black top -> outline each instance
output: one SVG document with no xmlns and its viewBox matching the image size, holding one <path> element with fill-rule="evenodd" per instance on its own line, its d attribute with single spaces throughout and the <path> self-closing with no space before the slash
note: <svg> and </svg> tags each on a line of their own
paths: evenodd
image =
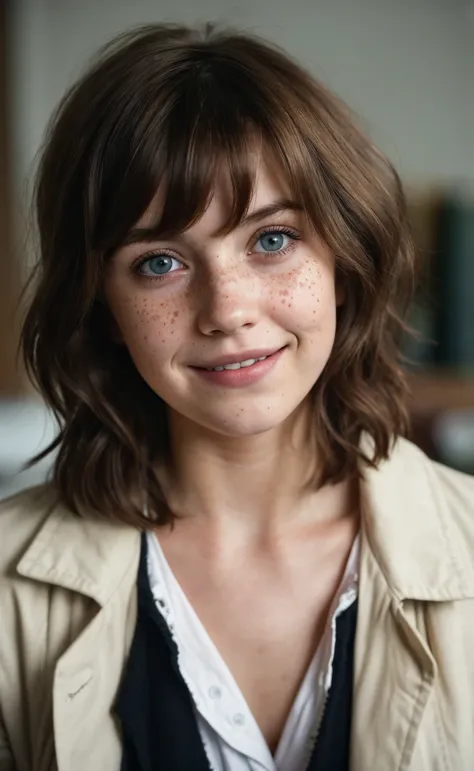
<svg viewBox="0 0 474 771">
<path fill-rule="evenodd" d="M 145 534 L 142 541 L 138 578 L 138 610 L 136 627 L 129 657 L 116 703 L 116 712 L 122 727 L 123 751 L 121 771 L 212 771 L 201 740 L 191 696 L 179 670 L 177 649 L 164 619 L 156 606 L 149 584 L 147 569 L 147 544 Z M 336 645 L 333 666 L 333 677 L 317 739 L 306 771 L 349 771 L 349 758 L 353 672 L 353 656 L 358 602 L 354 603 L 339 615 L 336 624 Z"/>
</svg>

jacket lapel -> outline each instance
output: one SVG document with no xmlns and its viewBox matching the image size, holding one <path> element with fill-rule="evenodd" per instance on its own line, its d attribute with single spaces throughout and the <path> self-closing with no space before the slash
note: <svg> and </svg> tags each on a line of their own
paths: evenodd
<svg viewBox="0 0 474 771">
<path fill-rule="evenodd" d="M 91 598 L 100 606 L 105 606 L 114 593 L 127 571 L 132 564 L 137 570 L 140 547 L 140 533 L 129 526 L 94 517 L 77 517 L 60 504 L 56 504 L 52 509 L 32 542 L 17 564 L 17 572 L 21 575 L 39 582 L 58 586 Z"/>
<path fill-rule="evenodd" d="M 434 681 L 436 666 L 429 649 L 414 625 L 405 614 L 401 603 L 394 599 L 365 539 L 363 539 L 359 584 L 361 601 L 359 607 L 354 659 L 354 678 L 351 755 L 351 771 L 366 771 L 370 769 L 389 769 L 393 771 L 403 771 L 409 768 L 416 737 Z"/>
<path fill-rule="evenodd" d="M 437 667 L 424 626 L 426 603 L 461 600 L 474 597 L 474 574 L 472 558 L 465 545 L 474 542 L 474 525 L 467 520 L 466 527 L 472 528 L 469 537 L 454 525 L 455 513 L 463 509 L 456 497 L 450 503 L 446 487 L 440 485 L 439 474 L 443 472 L 428 460 L 416 447 L 400 439 L 393 449 L 391 457 L 377 469 L 365 471 L 361 485 L 362 531 L 359 585 L 360 599 L 355 649 L 351 771 L 364 771 L 375 768 L 403 771 L 409 768 L 422 719 L 435 682 Z"/>
<path fill-rule="evenodd" d="M 19 575 L 58 587 L 50 596 L 49 644 L 52 650 L 60 652 L 53 674 L 53 712 L 55 751 L 58 769 L 62 771 L 82 771 L 87 768 L 114 771 L 120 767 L 121 745 L 119 734 L 112 712 L 123 669 L 131 643 L 136 619 L 136 580 L 140 548 L 140 534 L 131 528 L 105 521 L 75 517 L 58 505 L 51 512 L 17 566 Z M 63 620 L 59 626 L 53 624 L 56 617 Z M 56 629 L 61 638 L 54 639 Z"/>
</svg>

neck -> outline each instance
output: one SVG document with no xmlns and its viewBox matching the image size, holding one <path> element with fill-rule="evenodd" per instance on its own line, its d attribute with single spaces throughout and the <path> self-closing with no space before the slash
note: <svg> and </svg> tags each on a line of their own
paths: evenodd
<svg viewBox="0 0 474 771">
<path fill-rule="evenodd" d="M 347 513 L 348 484 L 329 485 L 317 490 L 312 482 L 318 471 L 316 443 L 309 427 L 311 423 L 309 400 L 283 424 L 270 431 L 251 437 L 228 437 L 207 432 L 176 414 L 171 414 L 169 422 L 172 461 L 169 469 L 162 475 L 165 494 L 171 509 L 181 517 L 199 519 L 215 529 L 234 527 L 259 535 L 278 531 L 289 522 L 301 521 L 310 517 L 313 522 L 319 518 L 323 523 Z"/>
</svg>

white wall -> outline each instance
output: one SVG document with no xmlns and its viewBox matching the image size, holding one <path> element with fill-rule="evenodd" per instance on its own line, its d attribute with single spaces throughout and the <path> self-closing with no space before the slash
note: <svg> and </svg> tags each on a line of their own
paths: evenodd
<svg viewBox="0 0 474 771">
<path fill-rule="evenodd" d="M 345 98 L 359 114 L 377 142 L 390 155 L 407 181 L 417 183 L 460 180 L 474 181 L 474 0 L 236 0 L 31 0 L 16 0 L 14 45 L 12 51 L 15 80 L 14 123 L 16 180 L 20 191 L 28 174 L 48 117 L 58 99 L 99 45 L 125 27 L 149 21 L 209 21 L 234 24 L 276 40 Z"/>
</svg>

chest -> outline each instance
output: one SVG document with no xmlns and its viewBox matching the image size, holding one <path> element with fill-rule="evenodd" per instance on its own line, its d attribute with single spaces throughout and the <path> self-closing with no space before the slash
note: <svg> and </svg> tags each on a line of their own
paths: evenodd
<svg viewBox="0 0 474 771">
<path fill-rule="evenodd" d="M 362 540 L 359 609 L 356 634 L 351 759 L 350 771 L 365 771 L 369 768 L 385 768 L 400 771 L 471 771 L 474 754 L 474 659 L 471 654 L 474 637 L 474 600 L 437 603 L 414 602 L 395 613 L 383 576 Z M 131 576 L 128 588 L 122 585 L 105 608 L 98 610 L 78 595 L 72 604 L 71 593 L 59 588 L 36 594 L 33 618 L 29 585 L 23 585 L 10 603 L 3 594 L 2 617 L 5 629 L 18 630 L 2 648 L 5 676 L 2 686 L 2 722 L 18 769 L 49 771 L 56 766 L 61 771 L 81 771 L 85 768 L 118 771 L 122 749 L 114 708 L 129 654 L 129 645 L 136 625 L 135 576 Z M 38 632 L 37 616 L 43 617 L 47 636 Z M 50 697 L 57 706 L 52 716 L 48 713 Z"/>
<path fill-rule="evenodd" d="M 337 560 L 332 552 L 321 552 L 318 559 L 307 560 L 304 548 L 302 558 L 275 563 L 272 559 L 245 560 L 230 570 L 228 564 L 224 570 L 200 569 L 193 573 L 189 569 L 189 561 L 185 565 L 171 556 L 174 575 L 203 626 L 231 673 L 271 750 L 275 749 L 297 693 L 323 634 L 332 603 L 343 574 L 351 544 L 351 540 L 337 552 Z"/>
</svg>

